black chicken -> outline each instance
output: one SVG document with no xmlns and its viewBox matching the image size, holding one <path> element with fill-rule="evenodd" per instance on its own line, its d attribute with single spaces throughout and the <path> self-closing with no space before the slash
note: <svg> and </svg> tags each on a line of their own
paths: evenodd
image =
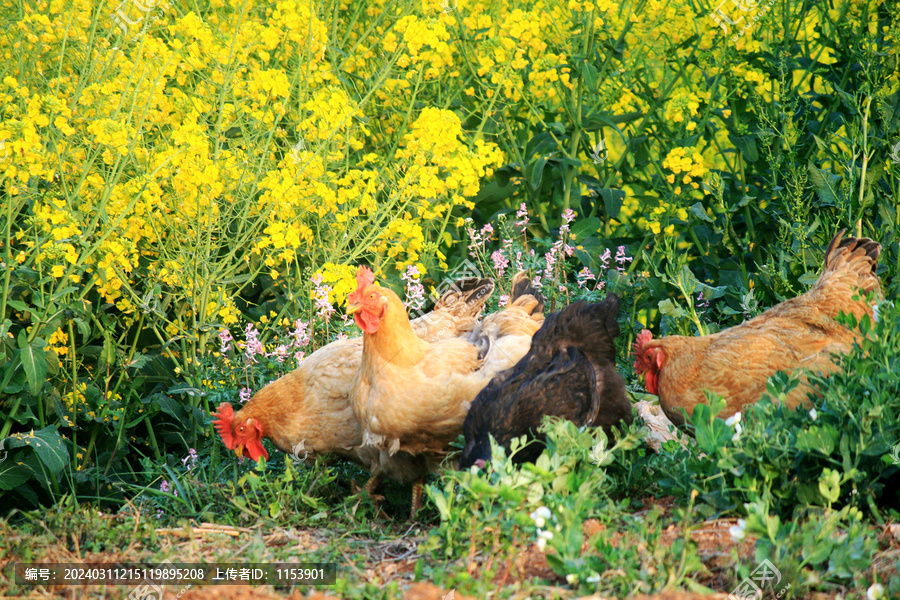
<svg viewBox="0 0 900 600">
<path fill-rule="evenodd" d="M 619 297 L 611 293 L 600 303 L 577 302 L 549 316 L 533 338 L 530 350 L 515 366 L 498 374 L 473 402 L 463 427 L 466 442 L 459 461 L 459 469 L 466 469 L 480 460 L 491 459 L 490 435 L 507 450 L 513 439 L 526 434 L 532 441 L 513 456 L 514 463 L 533 462 L 543 450 L 543 436 L 538 431 L 544 416 L 556 416 L 570 420 L 580 426 L 602 426 L 609 436 L 612 425 L 629 424 L 632 419 L 631 405 L 626 396 L 624 382 L 616 370 L 614 341 L 620 330 L 616 320 L 620 305 Z"/>
</svg>

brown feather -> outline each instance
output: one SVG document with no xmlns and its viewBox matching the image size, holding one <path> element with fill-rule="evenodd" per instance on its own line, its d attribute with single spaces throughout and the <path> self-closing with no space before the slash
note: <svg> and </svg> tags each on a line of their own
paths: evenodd
<svg viewBox="0 0 900 600">
<path fill-rule="evenodd" d="M 657 348 L 663 355 L 663 363 L 659 370 L 658 394 L 665 413 L 675 424 L 684 425 L 683 409 L 690 416 L 697 404 L 706 402 L 705 390 L 723 395 L 728 405 L 721 417 L 730 416 L 747 404 L 757 402 L 764 392 L 768 378 L 778 371 L 793 372 L 802 368 L 821 373 L 829 373 L 839 368 L 832 357 L 836 353 L 847 353 L 858 337 L 858 332 L 845 327 L 834 319 L 841 313 L 852 314 L 858 319 L 866 315 L 873 316 L 873 309 L 866 295 L 871 294 L 877 299 L 881 297 L 880 281 L 875 271 L 881 246 L 869 239 L 842 238 L 843 230 L 834 237 L 826 252 L 825 268 L 816 282 L 806 293 L 776 305 L 760 315 L 739 325 L 714 334 L 700 337 L 671 336 L 642 343 L 642 352 Z M 801 384 L 788 393 L 785 399 L 786 406 L 794 407 L 806 402 L 811 389 L 806 379 L 801 377 Z"/>
<path fill-rule="evenodd" d="M 513 365 L 528 351 L 532 334 L 540 327 L 543 315 L 535 312 L 543 303 L 539 293 L 528 286 L 520 286 L 507 308 L 487 318 L 464 339 L 447 339 L 432 343 L 423 342 L 414 336 L 402 303 L 391 290 L 375 286 L 366 289 L 366 296 L 373 291 L 377 294 L 381 319 L 376 331 L 364 335 L 363 360 L 350 397 L 353 409 L 363 429 L 364 444 L 375 446 L 387 457 L 398 452 L 425 457 L 429 469 L 436 468 L 450 443 L 458 436 L 471 402 L 496 373 Z"/>
<path fill-rule="evenodd" d="M 323 453 L 334 453 L 370 468 L 379 465 L 384 474 L 395 479 L 409 482 L 420 469 L 417 459 L 399 454 L 384 465 L 377 451 L 361 447 L 362 432 L 350 406 L 349 396 L 352 383 L 362 361 L 362 337 L 331 342 L 306 357 L 295 370 L 270 383 L 256 394 L 232 417 L 229 410 L 220 410 L 215 425 L 230 449 L 235 447 L 233 431 L 249 419 L 254 419 L 261 425 L 263 437 L 269 438 L 281 450 L 289 454 L 302 443 L 302 455 L 311 458 Z M 491 280 L 483 279 L 457 285 L 437 302 L 433 311 L 412 321 L 415 332 L 431 342 L 470 333 L 474 323 L 494 287 Z M 370 277 L 363 273 L 364 282 Z"/>
</svg>

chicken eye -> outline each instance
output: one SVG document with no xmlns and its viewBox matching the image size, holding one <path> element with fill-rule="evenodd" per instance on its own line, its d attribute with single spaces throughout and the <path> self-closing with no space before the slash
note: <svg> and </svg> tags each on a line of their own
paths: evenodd
<svg viewBox="0 0 900 600">
<path fill-rule="evenodd" d="M 373 291 L 369 296 L 370 299 L 375 299 L 376 295 Z"/>
<path fill-rule="evenodd" d="M 239 425 L 238 432 L 243 433 L 244 429 L 244 425 L 240 426 Z"/>
</svg>

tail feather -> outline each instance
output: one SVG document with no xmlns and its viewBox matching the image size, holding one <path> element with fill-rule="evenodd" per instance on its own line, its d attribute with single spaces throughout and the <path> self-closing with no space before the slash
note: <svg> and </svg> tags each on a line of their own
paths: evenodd
<svg viewBox="0 0 900 600">
<path fill-rule="evenodd" d="M 614 341 L 621 331 L 617 319 L 621 302 L 616 294 L 608 294 L 604 300 L 596 303 L 576 302 L 547 317 L 544 325 L 534 337 L 532 342 L 534 347 L 547 346 L 557 347 L 561 345 L 581 347 L 598 363 L 602 359 L 609 361 L 615 361 L 615 350 Z"/>
<path fill-rule="evenodd" d="M 874 292 L 880 295 L 881 289 L 880 280 L 876 274 L 878 260 L 881 250 L 881 245 L 871 239 L 850 237 L 842 239 L 846 229 L 838 232 L 828 245 L 825 255 L 825 266 L 820 280 L 837 271 L 850 270 L 859 276 L 858 286 L 862 292 Z"/>
<path fill-rule="evenodd" d="M 540 327 L 544 320 L 543 309 L 545 304 L 544 297 L 531 283 L 526 273 L 520 272 L 513 278 L 513 286 L 506 306 L 499 311 L 486 316 L 478 330 L 493 338 L 509 335 L 525 335 L 532 336 Z"/>
<path fill-rule="evenodd" d="M 520 271 L 513 277 L 512 288 L 509 297 L 508 304 L 513 305 L 521 298 L 528 296 L 532 297 L 538 302 L 531 310 L 531 312 L 543 312 L 545 304 L 545 299 L 541 293 L 532 283 L 528 275 L 525 271 Z"/>
<path fill-rule="evenodd" d="M 494 290 L 494 282 L 487 278 L 467 278 L 454 281 L 451 290 L 445 293 L 435 304 L 434 310 L 444 310 L 455 316 L 477 316 Z"/>
</svg>

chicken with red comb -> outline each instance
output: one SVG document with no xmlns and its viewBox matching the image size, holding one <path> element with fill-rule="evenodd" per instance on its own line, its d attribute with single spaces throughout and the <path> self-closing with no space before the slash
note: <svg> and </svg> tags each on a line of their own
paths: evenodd
<svg viewBox="0 0 900 600">
<path fill-rule="evenodd" d="M 386 465 L 393 457 L 406 455 L 418 461 L 420 472 L 413 486 L 411 513 L 415 514 L 422 504 L 423 481 L 428 471 L 435 470 L 446 455 L 450 444 L 462 431 L 463 422 L 472 401 L 497 373 L 512 366 L 528 352 L 532 337 L 543 322 L 543 299 L 537 291 L 529 286 L 525 273 L 517 274 L 508 304 L 503 310 L 487 317 L 466 339 L 456 338 L 429 343 L 416 336 L 402 302 L 392 290 L 370 282 L 366 267 L 361 267 L 358 274 L 359 287 L 348 297 L 348 310 L 364 333 L 362 364 L 353 384 L 351 404 L 362 428 L 364 445 L 378 450 Z M 375 471 L 376 476 L 382 467 L 378 465 Z"/>
<path fill-rule="evenodd" d="M 728 404 L 720 417 L 731 416 L 745 405 L 757 402 L 765 391 L 769 377 L 779 371 L 791 373 L 805 369 L 824 375 L 841 368 L 833 356 L 847 353 L 859 339 L 859 331 L 845 326 L 835 319 L 842 313 L 852 315 L 858 320 L 874 316 L 873 305 L 882 298 L 881 282 L 876 272 L 881 246 L 869 238 L 843 237 L 843 229 L 834 236 L 825 251 L 824 268 L 818 279 L 806 293 L 776 305 L 752 319 L 710 335 L 696 337 L 672 336 L 654 340 L 646 329 L 639 335 L 635 347 L 635 371 L 645 376 L 647 391 L 659 396 L 660 404 L 668 418 L 677 425 L 684 425 L 684 412 L 690 416 L 698 403 L 706 403 L 706 391 L 723 396 Z M 802 371 L 799 385 L 786 394 L 784 401 L 788 407 L 794 407 L 807 402 L 813 390 Z"/>
<path fill-rule="evenodd" d="M 318 454 L 331 453 L 351 460 L 371 469 L 378 462 L 380 474 L 402 481 L 412 481 L 419 468 L 414 468 L 400 455 L 385 464 L 380 463 L 377 450 L 361 448 L 362 432 L 349 403 L 350 386 L 360 366 L 362 355 L 362 337 L 333 342 L 317 350 L 305 358 L 295 370 L 270 383 L 257 393 L 236 413 L 228 403 L 222 403 L 213 415 L 215 428 L 228 448 L 255 461 L 262 457 L 269 458 L 261 439 L 268 438 L 282 451 L 313 460 Z M 439 299 L 432 311 L 411 322 L 416 335 L 430 341 L 466 335 L 475 328 L 477 318 L 494 288 L 493 281 L 473 278 L 453 282 L 450 290 Z M 360 272 L 361 281 L 374 281 L 374 276 L 368 268 Z M 366 489 L 372 492 L 378 479 L 372 479 Z"/>
</svg>

